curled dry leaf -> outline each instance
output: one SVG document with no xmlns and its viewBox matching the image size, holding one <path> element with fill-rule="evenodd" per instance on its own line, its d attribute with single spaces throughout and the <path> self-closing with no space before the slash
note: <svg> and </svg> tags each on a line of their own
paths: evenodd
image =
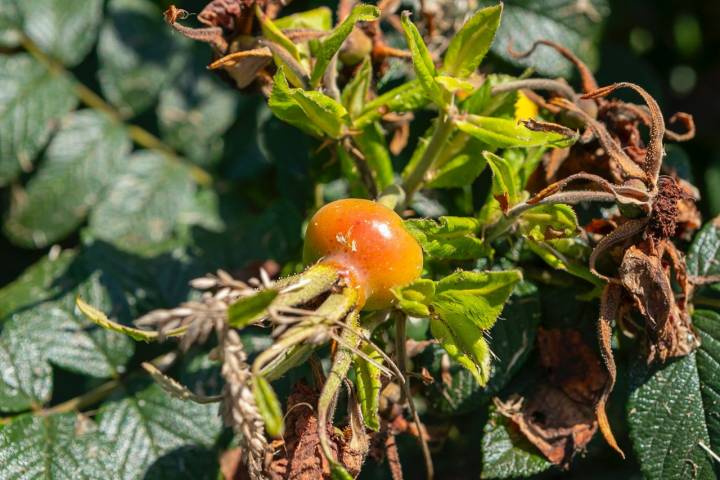
<svg viewBox="0 0 720 480">
<path fill-rule="evenodd" d="M 511 420 L 528 440 L 534 445 L 552 462 L 566 467 L 576 453 L 583 450 L 592 438 L 598 427 L 594 407 L 601 396 L 609 377 L 602 367 L 598 355 L 585 343 L 580 332 L 575 330 L 546 330 L 541 328 L 538 332 L 538 345 L 541 366 L 545 369 L 544 378 L 528 397 L 514 395 L 505 401 L 495 400 L 500 412 Z"/>
</svg>

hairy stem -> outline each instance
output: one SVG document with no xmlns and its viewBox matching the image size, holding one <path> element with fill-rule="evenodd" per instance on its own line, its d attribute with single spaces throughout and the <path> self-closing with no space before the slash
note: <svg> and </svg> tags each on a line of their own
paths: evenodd
<svg viewBox="0 0 720 480">
<path fill-rule="evenodd" d="M 82 103 L 95 110 L 101 111 L 117 122 L 124 123 L 122 115 L 114 108 L 89 88 L 83 84 L 69 71 L 61 64 L 47 55 L 28 37 L 23 35 L 21 41 L 21 46 L 54 75 L 61 75 L 70 79 L 75 93 Z M 212 178 L 210 174 L 198 166 L 182 160 L 174 150 L 150 132 L 136 125 L 126 124 L 130 138 L 138 145 L 145 148 L 158 151 L 171 161 L 183 163 L 188 167 L 193 178 L 199 185 L 208 186 L 212 184 Z"/>
</svg>

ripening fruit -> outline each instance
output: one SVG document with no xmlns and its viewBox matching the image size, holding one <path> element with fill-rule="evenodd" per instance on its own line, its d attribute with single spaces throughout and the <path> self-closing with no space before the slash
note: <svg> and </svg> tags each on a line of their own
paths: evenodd
<svg viewBox="0 0 720 480">
<path fill-rule="evenodd" d="M 347 277 L 350 284 L 359 288 L 361 300 L 365 309 L 376 310 L 389 307 L 393 302 L 392 288 L 409 284 L 421 276 L 423 260 L 422 250 L 417 242 L 404 227 L 402 219 L 392 210 L 381 204 L 369 200 L 357 199 L 345 199 L 329 203 L 316 212 L 309 222 L 304 245 L 304 259 L 307 265 L 317 261 L 338 267 Z"/>
</svg>

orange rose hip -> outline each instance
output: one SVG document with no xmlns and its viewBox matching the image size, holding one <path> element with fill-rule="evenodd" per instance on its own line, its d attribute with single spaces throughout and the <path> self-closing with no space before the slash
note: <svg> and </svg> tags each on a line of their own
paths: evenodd
<svg viewBox="0 0 720 480">
<path fill-rule="evenodd" d="M 351 285 L 358 288 L 365 310 L 387 309 L 393 302 L 392 288 L 409 284 L 421 275 L 423 263 L 422 248 L 405 228 L 402 220 L 394 211 L 383 205 L 369 200 L 357 199 L 344 199 L 329 203 L 315 213 L 308 224 L 304 246 L 304 261 L 308 264 L 318 261 L 338 268 Z"/>
</svg>

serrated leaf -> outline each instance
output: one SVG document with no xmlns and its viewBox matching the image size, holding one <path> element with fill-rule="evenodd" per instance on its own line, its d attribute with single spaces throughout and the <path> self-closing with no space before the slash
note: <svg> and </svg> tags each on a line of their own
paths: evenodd
<svg viewBox="0 0 720 480">
<path fill-rule="evenodd" d="M 552 465 L 526 438 L 511 425 L 506 417 L 498 413 L 495 406 L 490 406 L 488 420 L 485 426 L 482 438 L 482 466 L 481 479 L 498 479 L 524 477 L 529 477 L 548 470 Z"/>
<path fill-rule="evenodd" d="M 539 205 L 521 214 L 521 230 L 523 234 L 537 241 L 541 241 L 574 236 L 578 230 L 577 216 L 574 211 L 570 206 L 563 204 L 554 204 L 552 205 Z"/>
<path fill-rule="evenodd" d="M 8 425 L 0 430 L 0 463 L 3 467 L 0 476 L 4 480 L 27 480 L 40 478 L 50 480 L 104 480 L 115 477 L 116 462 L 113 447 L 97 430 L 93 422 L 85 417 L 68 413 L 48 416 L 25 415 L 16 418 Z"/>
<path fill-rule="evenodd" d="M 89 52 L 95 43 L 99 26 L 102 19 L 103 0 L 88 0 L 78 1 L 56 0 L 23 0 L 18 2 L 23 18 L 23 28 L 25 33 L 46 53 L 68 66 L 73 66 L 79 63 Z"/>
<path fill-rule="evenodd" d="M 77 102 L 71 83 L 64 75 L 51 73 L 43 66 L 28 55 L 20 53 L 12 56 L 0 55 L 0 186 L 4 185 L 15 178 L 21 171 L 31 169 L 36 156 L 48 140 L 52 131 L 57 125 L 61 117 L 74 108 Z"/>
<path fill-rule="evenodd" d="M 279 291 L 272 289 L 268 289 L 259 291 L 251 296 L 241 298 L 231 305 L 228 310 L 228 321 L 229 325 L 235 328 L 242 328 L 255 322 L 267 314 L 267 310 L 278 295 Z"/>
<path fill-rule="evenodd" d="M 486 255 L 489 247 L 477 236 L 482 226 L 478 220 L 472 217 L 452 217 L 444 216 L 437 219 L 413 219 L 405 221 L 405 226 L 420 244 L 425 254 L 432 259 L 439 260 L 453 260 L 474 259 Z"/>
<path fill-rule="evenodd" d="M 98 111 L 84 110 L 72 114 L 65 121 L 59 133 L 54 137 L 47 150 L 41 167 L 29 183 L 24 196 L 14 204 L 5 225 L 6 232 L 13 241 L 22 246 L 41 248 L 61 239 L 75 230 L 81 223 L 104 189 L 123 168 L 126 155 L 131 145 L 125 128 Z"/>
<path fill-rule="evenodd" d="M 719 217 L 705 224 L 695 237 L 688 252 L 687 259 L 687 267 L 689 275 L 700 276 L 707 276 L 720 275 L 720 217 Z"/>
<path fill-rule="evenodd" d="M 151 151 L 138 151 L 126 159 L 127 165 L 126 172 L 117 177 L 102 199 L 92 211 L 89 221 L 89 229 L 95 237 L 122 245 L 126 248 L 161 242 L 170 238 L 182 212 L 192 202 L 195 188 L 188 168 L 178 162 L 174 162 L 159 153 Z"/>
<path fill-rule="evenodd" d="M 104 96 L 126 116 L 136 115 L 150 107 L 167 83 L 174 78 L 183 65 L 183 58 L 179 47 L 185 42 L 164 23 L 162 13 L 150 0 L 111 0 L 108 6 L 106 19 L 102 26 L 97 50 L 100 67 L 98 73 L 98 77 Z"/>
<path fill-rule="evenodd" d="M 427 184 L 428 188 L 457 188 L 466 186 L 472 184 L 484 169 L 487 163 L 482 157 L 479 158 L 469 154 L 461 154 L 452 159 L 440 168 L 434 173 L 432 178 Z"/>
<path fill-rule="evenodd" d="M 413 64 L 417 78 L 425 93 L 429 99 L 441 108 L 445 107 L 446 101 L 442 88 L 436 82 L 434 77 L 437 75 L 436 69 L 428 49 L 422 37 L 417 28 L 410 19 L 408 14 L 403 14 L 401 20 L 406 40 L 412 56 Z"/>
<path fill-rule="evenodd" d="M 509 163 L 506 159 L 490 152 L 484 152 L 483 155 L 491 169 L 493 174 L 492 181 L 492 196 L 499 202 L 501 210 L 505 213 L 520 200 L 521 192 L 521 187 L 518 174 L 514 172 Z"/>
<path fill-rule="evenodd" d="M 435 282 L 429 279 L 419 279 L 409 285 L 403 287 L 395 288 L 392 291 L 397 301 L 396 307 L 411 316 L 418 317 L 428 317 L 430 314 L 429 305 L 431 304 L 435 294 Z"/>
<path fill-rule="evenodd" d="M 472 115 L 467 116 L 465 120 L 459 120 L 455 123 L 459 129 L 494 148 L 513 148 L 547 146 L 552 146 L 560 148 L 570 145 L 575 141 L 576 137 L 568 137 L 556 132 L 548 131 L 538 131 L 530 130 L 522 124 L 513 119 Z"/>
<path fill-rule="evenodd" d="M 481 385 L 485 385 L 489 379 L 490 371 L 490 351 L 484 336 L 486 332 L 473 323 L 463 321 L 455 316 L 451 316 L 449 321 L 438 316 L 430 318 L 430 327 L 433 337 L 437 339 L 452 359 L 459 363 L 471 372 L 477 382 Z"/>
<path fill-rule="evenodd" d="M 545 76 L 569 76 L 573 70 L 572 65 L 553 50 L 547 47 L 540 47 L 530 58 L 518 59 L 510 55 L 510 45 L 513 51 L 522 52 L 527 51 L 537 39 L 551 40 L 575 52 L 582 58 L 592 64 L 596 63 L 598 54 L 595 39 L 602 25 L 602 20 L 611 12 L 607 0 L 590 0 L 580 7 L 575 0 L 559 0 L 549 5 L 545 0 L 505 0 L 504 5 L 502 23 L 496 35 L 491 49 L 494 54 L 506 61 L 519 66 L 532 67 Z M 497 5 L 496 0 L 482 0 L 479 5 Z"/>
<path fill-rule="evenodd" d="M 198 54 L 192 57 L 192 64 L 185 67 L 178 77 L 174 79 L 171 85 L 161 91 L 157 110 L 160 132 L 164 141 L 182 153 L 196 164 L 211 165 L 218 161 L 223 153 L 224 145 L 223 135 L 236 119 L 239 96 L 217 80 L 205 67 L 206 59 Z"/>
<path fill-rule="evenodd" d="M 52 393 L 53 381 L 51 367 L 45 360 L 42 352 L 32 343 L 23 338 L 3 332 L 0 336 L 0 412 L 19 412 L 39 407 L 49 401 Z"/>
<path fill-rule="evenodd" d="M 344 88 L 341 95 L 341 99 L 351 118 L 354 118 L 360 114 L 367 103 L 367 99 L 372 80 L 372 63 L 368 57 L 363 62 L 355 75 L 350 80 Z"/>
<path fill-rule="evenodd" d="M 318 48 L 316 54 L 316 62 L 312 71 L 311 78 L 311 86 L 317 86 L 322 78 L 332 58 L 338 51 L 347 37 L 351 33 L 357 22 L 362 21 L 371 21 L 375 19 L 380 15 L 380 11 L 376 6 L 364 4 L 360 4 L 355 6 L 346 18 L 323 39 Z"/>
<path fill-rule="evenodd" d="M 99 418 L 99 428 L 112 443 L 118 462 L 118 468 L 112 478 L 129 480 L 143 477 L 153 463 L 167 453 L 185 446 L 200 446 L 208 448 L 212 446 L 221 430 L 221 423 L 217 414 L 217 407 L 212 405 L 200 405 L 175 399 L 170 396 L 154 383 L 136 382 L 124 387 L 122 393 L 116 396 L 110 401 L 103 404 Z"/>
<path fill-rule="evenodd" d="M 274 20 L 275 25 L 282 30 L 295 29 L 307 29 L 312 30 L 327 31 L 332 28 L 332 11 L 326 6 L 316 8 L 281 17 Z"/>
<path fill-rule="evenodd" d="M 284 73 L 283 69 L 279 69 L 274 78 L 273 86 L 268 103 L 268 107 L 277 118 L 292 125 L 313 136 L 318 137 L 324 136 L 322 130 L 315 125 L 295 99 L 291 91 Z"/>
<path fill-rule="evenodd" d="M 442 71 L 448 75 L 465 78 L 471 75 L 477 68 L 489 50 L 496 32 L 499 26 L 503 7 L 502 3 L 495 6 L 478 10 L 461 28 L 451 39 L 444 57 Z"/>
<path fill-rule="evenodd" d="M 377 367 L 362 357 L 356 356 L 353 361 L 353 364 L 356 376 L 357 398 L 360 405 L 365 425 L 373 431 L 378 431 L 380 427 L 379 408 L 380 391 L 382 387 L 381 372 Z M 379 352 L 365 344 L 361 349 L 368 357 L 380 364 L 383 364 L 383 359 Z"/>
<path fill-rule="evenodd" d="M 365 104 L 364 108 L 353 124 L 359 128 L 379 120 L 385 114 L 391 112 L 407 112 L 415 110 L 425 106 L 428 102 L 422 86 L 419 81 L 416 79 L 404 83 L 380 95 L 376 98 Z"/>
<path fill-rule="evenodd" d="M 720 362 L 720 315 L 717 311 L 698 310 L 693 313 L 693 322 L 701 341 L 701 345 L 696 354 L 696 360 L 705 416 L 710 442 L 709 446 L 716 454 L 720 446 L 720 378 L 718 374 Z"/>
<path fill-rule="evenodd" d="M 273 437 L 278 438 L 282 436 L 284 431 L 284 421 L 282 409 L 279 401 L 272 387 L 264 377 L 256 375 L 253 379 L 253 392 L 256 404 L 265 424 L 265 428 L 268 434 Z"/>
<path fill-rule="evenodd" d="M 696 362 L 697 353 L 691 353 L 685 357 L 671 361 L 655 371 L 631 394 L 627 406 L 630 435 L 644 475 L 648 480 L 678 478 L 715 478 L 713 460 L 700 445 L 710 448 L 710 440 L 701 392 L 701 383 Z"/>
</svg>

